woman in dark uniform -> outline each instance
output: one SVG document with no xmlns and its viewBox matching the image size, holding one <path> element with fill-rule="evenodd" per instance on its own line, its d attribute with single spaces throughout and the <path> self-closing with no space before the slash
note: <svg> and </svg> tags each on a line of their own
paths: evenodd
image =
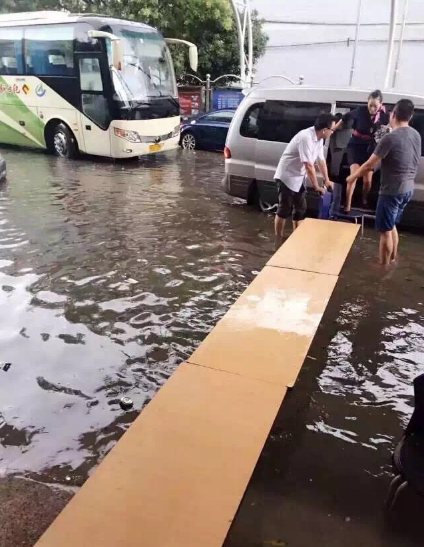
<svg viewBox="0 0 424 547">
<path fill-rule="evenodd" d="M 345 127 L 349 122 L 353 122 L 353 132 L 347 147 L 347 156 L 351 174 L 355 172 L 360 166 L 368 160 L 372 153 L 374 145 L 374 136 L 377 130 L 383 125 L 389 125 L 389 116 L 383 104 L 383 97 L 381 91 L 376 90 L 369 94 L 367 105 L 359 107 L 345 114 L 342 118 L 341 122 Z M 362 201 L 364 206 L 367 207 L 367 203 L 368 195 L 371 189 L 373 172 L 368 172 L 363 178 L 363 184 Z M 350 212 L 352 199 L 356 184 L 356 182 L 347 183 L 345 212 Z"/>
</svg>

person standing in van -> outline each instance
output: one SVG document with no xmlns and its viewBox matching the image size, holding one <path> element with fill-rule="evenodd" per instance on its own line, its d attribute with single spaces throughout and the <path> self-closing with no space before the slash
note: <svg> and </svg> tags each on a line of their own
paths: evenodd
<svg viewBox="0 0 424 547">
<path fill-rule="evenodd" d="M 282 242 L 286 219 L 292 217 L 294 230 L 304 220 L 307 208 L 306 193 L 306 177 L 310 180 L 314 189 L 321 194 L 325 193 L 325 188 L 319 185 L 315 168 L 315 162 L 324 178 L 325 187 L 333 189 L 333 183 L 329 179 L 323 146 L 324 140 L 330 137 L 334 131 L 336 118 L 332 114 L 326 113 L 319 116 L 316 120 L 314 126 L 305 129 L 296 134 L 287 146 L 279 162 L 274 178 L 279 185 L 278 202 L 278 207 L 275 219 L 275 232 L 277 244 L 281 244 Z"/>
<path fill-rule="evenodd" d="M 399 238 L 396 226 L 401 220 L 404 209 L 411 199 L 413 194 L 415 181 L 421 156 L 422 147 L 421 136 L 416 130 L 409 126 L 414 110 L 414 104 L 409 99 L 401 99 L 396 105 L 390 119 L 390 124 L 393 131 L 382 138 L 369 160 L 351 175 L 347 179 L 348 183 L 353 183 L 360 177 L 372 171 L 381 160 L 381 182 L 376 214 L 376 228 L 380 233 L 379 255 L 380 263 L 385 267 L 397 258 Z"/>
<path fill-rule="evenodd" d="M 357 171 L 370 157 L 376 144 L 374 139 L 377 132 L 382 126 L 386 126 L 389 122 L 389 117 L 383 104 L 383 97 L 380 90 L 375 90 L 369 94 L 367 106 L 362 106 L 344 114 L 341 122 L 336 126 L 346 126 L 349 122 L 353 122 L 353 132 L 347 147 L 347 157 L 351 174 Z M 371 189 L 373 172 L 368 170 L 363 177 L 362 202 L 364 207 L 368 207 L 368 196 Z M 354 182 L 347 183 L 346 194 L 345 213 L 349 213 L 351 208 L 352 199 L 356 184 L 356 178 Z"/>
</svg>

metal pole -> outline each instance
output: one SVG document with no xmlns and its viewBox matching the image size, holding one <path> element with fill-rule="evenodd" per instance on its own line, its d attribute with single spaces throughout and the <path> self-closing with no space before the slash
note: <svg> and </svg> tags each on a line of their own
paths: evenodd
<svg viewBox="0 0 424 547">
<path fill-rule="evenodd" d="M 357 19 L 355 37 L 355 41 L 352 58 L 352 62 L 350 72 L 350 77 L 349 86 L 352 86 L 355 70 L 356 59 L 358 43 L 359 39 L 359 35 L 361 19 L 362 5 L 362 0 L 358 0 L 358 4 Z"/>
<path fill-rule="evenodd" d="M 211 99 L 211 78 L 210 74 L 207 74 L 206 79 L 206 95 L 205 99 L 206 105 L 206 112 L 208 112 L 210 111 Z"/>
<path fill-rule="evenodd" d="M 244 44 L 243 35 L 243 31 L 240 18 L 240 14 L 236 4 L 236 0 L 231 0 L 231 5 L 232 5 L 235 17 L 238 35 L 239 41 L 240 70 L 241 79 L 243 88 L 245 85 L 245 80 L 246 76 L 245 63 Z"/>
<path fill-rule="evenodd" d="M 393 83 L 392 87 L 394 88 L 395 86 L 399 70 L 401 55 L 402 50 L 403 46 L 403 42 L 407 16 L 409 0 L 404 0 L 404 6 L 402 23 L 401 32 L 395 65 L 395 69 L 393 79 Z"/>
<path fill-rule="evenodd" d="M 247 0 L 248 19 L 247 24 L 248 22 L 248 70 L 249 84 L 252 88 L 253 78 L 253 31 L 252 18 L 250 0 Z"/>
<path fill-rule="evenodd" d="M 387 89 L 389 85 L 390 75 L 393 56 L 394 47 L 395 39 L 396 23 L 397 11 L 397 0 L 391 0 L 391 11 L 390 26 L 388 47 L 387 60 L 386 71 L 386 75 L 384 83 L 384 88 Z"/>
</svg>

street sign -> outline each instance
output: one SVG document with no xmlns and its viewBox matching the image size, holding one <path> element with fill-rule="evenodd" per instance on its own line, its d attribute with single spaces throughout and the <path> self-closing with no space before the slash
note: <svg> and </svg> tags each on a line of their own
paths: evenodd
<svg viewBox="0 0 424 547">
<path fill-rule="evenodd" d="M 213 99 L 212 103 L 213 107 L 213 110 L 236 110 L 238 106 L 241 102 L 245 96 L 239 91 L 230 89 L 215 89 L 213 92 Z"/>
</svg>

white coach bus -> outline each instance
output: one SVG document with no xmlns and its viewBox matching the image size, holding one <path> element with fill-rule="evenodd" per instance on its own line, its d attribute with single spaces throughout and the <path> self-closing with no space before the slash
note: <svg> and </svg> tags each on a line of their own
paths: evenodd
<svg viewBox="0 0 424 547">
<path fill-rule="evenodd" d="M 74 157 L 78 152 L 114 158 L 126 158 L 173 149 L 179 145 L 180 113 L 175 75 L 171 56 L 165 40 L 157 30 L 144 24 L 96 15 L 74 15 L 62 12 L 35 12 L 0 15 L 0 143 L 42 148 L 63 157 Z M 169 39 L 169 43 L 182 43 L 189 46 L 190 62 L 193 70 L 197 70 L 197 49 L 195 45 L 176 39 Z"/>
</svg>

